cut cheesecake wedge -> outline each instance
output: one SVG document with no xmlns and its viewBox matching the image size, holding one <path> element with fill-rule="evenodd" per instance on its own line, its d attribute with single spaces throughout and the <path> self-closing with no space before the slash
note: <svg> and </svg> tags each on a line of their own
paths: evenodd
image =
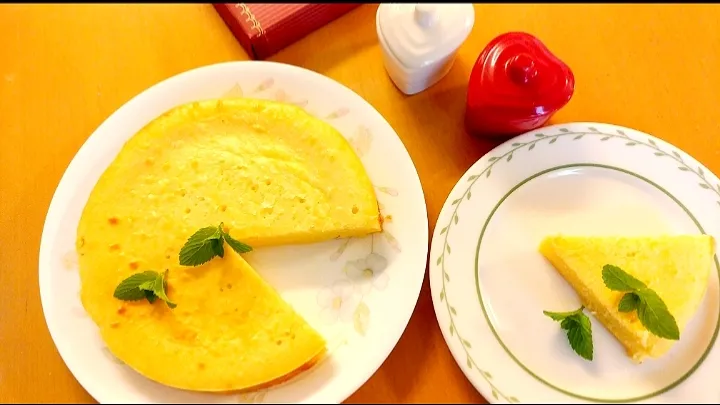
<svg viewBox="0 0 720 405">
<path fill-rule="evenodd" d="M 271 387 L 286 380 L 316 363 L 326 355 L 326 340 L 289 305 L 273 287 L 263 280 L 243 258 L 226 246 L 224 258 L 217 258 L 183 273 L 173 268 L 168 274 L 169 293 L 178 306 L 170 310 L 160 299 L 149 305 L 147 301 L 121 302 L 112 300 L 111 290 L 117 283 L 115 273 L 92 271 L 82 268 L 84 280 L 94 287 L 82 289 L 82 302 L 94 321 L 98 324 L 101 335 L 110 352 L 141 375 L 168 386 L 193 391 L 228 392 Z M 149 268 L 159 268 L 158 263 Z"/>
<path fill-rule="evenodd" d="M 661 297 L 676 320 L 682 338 L 685 327 L 697 310 L 705 294 L 715 251 L 713 237 L 705 235 L 681 235 L 675 236 L 640 237 L 607 237 L 549 236 L 542 241 L 539 250 L 578 294 L 583 305 L 590 310 L 605 327 L 618 339 L 634 362 L 640 363 L 648 357 L 657 358 L 669 351 L 675 341 L 660 338 L 647 331 L 638 318 L 636 312 L 622 313 L 618 311 L 618 304 L 624 293 L 607 289 L 602 277 L 602 268 L 608 264 L 616 266 L 644 283 Z"/>
</svg>

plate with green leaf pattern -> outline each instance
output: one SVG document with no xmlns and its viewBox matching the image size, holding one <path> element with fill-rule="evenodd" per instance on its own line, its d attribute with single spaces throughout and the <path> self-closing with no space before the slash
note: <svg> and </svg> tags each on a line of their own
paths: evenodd
<svg viewBox="0 0 720 405">
<path fill-rule="evenodd" d="M 543 237 L 554 234 L 637 236 L 669 234 L 705 234 L 720 237 L 720 179 L 684 151 L 660 139 L 632 129 L 601 123 L 572 123 L 545 127 L 508 140 L 481 158 L 461 178 L 451 192 L 441 212 L 434 231 L 430 260 L 430 281 L 435 311 L 447 345 L 466 376 L 484 397 L 492 403 L 719 403 L 720 391 L 715 382 L 720 372 L 720 351 L 714 349 L 720 325 L 720 269 L 716 256 L 703 301 L 670 351 L 662 357 L 634 364 L 618 341 L 588 312 L 594 356 L 590 362 L 571 349 L 566 332 L 542 311 L 573 311 L 581 306 L 578 295 L 537 250 Z"/>
</svg>

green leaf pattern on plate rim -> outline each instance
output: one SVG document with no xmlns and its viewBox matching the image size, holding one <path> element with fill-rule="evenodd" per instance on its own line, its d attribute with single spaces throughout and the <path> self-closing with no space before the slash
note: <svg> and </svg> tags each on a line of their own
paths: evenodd
<svg viewBox="0 0 720 405">
<path fill-rule="evenodd" d="M 470 369 L 477 370 L 490 387 L 492 395 L 495 400 L 502 399 L 510 403 L 519 403 L 518 398 L 503 393 L 494 383 L 492 374 L 479 366 L 473 358 L 470 352 L 472 346 L 470 342 L 464 338 L 458 330 L 455 321 L 457 310 L 451 303 L 446 293 L 446 287 L 451 281 L 450 275 L 445 267 L 445 257 L 453 251 L 447 239 L 453 226 L 458 224 L 460 219 L 459 208 L 464 201 L 470 200 L 472 195 L 471 190 L 480 179 L 490 177 L 494 166 L 502 162 L 511 162 L 515 154 L 523 150 L 531 151 L 544 142 L 549 146 L 561 140 L 578 141 L 582 139 L 596 139 L 600 142 L 613 141 L 624 142 L 625 147 L 648 147 L 656 157 L 672 159 L 680 171 L 691 173 L 697 177 L 699 187 L 712 192 L 717 196 L 717 203 L 720 207 L 720 184 L 713 184 L 708 181 L 701 166 L 692 166 L 685 161 L 680 153 L 674 150 L 667 152 L 661 149 L 653 139 L 641 140 L 631 138 L 621 128 L 612 133 L 603 132 L 591 126 L 584 132 L 571 131 L 566 128 L 559 128 L 557 133 L 547 134 L 540 131 L 534 134 L 534 139 L 526 142 L 512 142 L 510 150 L 500 155 L 488 157 L 489 164 L 479 173 L 471 175 L 467 178 L 468 186 L 460 197 L 453 200 L 451 204 L 454 208 L 446 225 L 441 230 L 439 235 L 444 235 L 441 253 L 435 260 L 435 264 L 441 268 L 443 277 L 441 290 L 439 294 L 440 301 L 445 303 L 450 321 L 448 332 L 461 343 L 466 356 L 466 366 Z"/>
</svg>

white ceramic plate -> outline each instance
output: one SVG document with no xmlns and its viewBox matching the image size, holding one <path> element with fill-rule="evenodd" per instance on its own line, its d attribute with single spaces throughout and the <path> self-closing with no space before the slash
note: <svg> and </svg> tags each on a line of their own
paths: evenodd
<svg viewBox="0 0 720 405">
<path fill-rule="evenodd" d="M 454 187 L 440 215 L 434 233 L 430 258 L 430 280 L 435 311 L 447 344 L 466 376 L 486 399 L 494 403 L 560 403 L 627 402 L 666 403 L 690 402 L 719 403 L 720 397 L 716 376 L 720 375 L 720 353 L 714 346 L 719 326 L 720 305 L 717 260 L 703 304 L 683 334 L 682 338 L 664 358 L 633 366 L 620 345 L 592 316 L 595 359 L 591 364 L 573 353 L 560 327 L 542 314 L 542 310 L 571 310 L 580 306 L 576 293 L 537 251 L 541 238 L 551 233 L 607 234 L 704 233 L 720 237 L 720 179 L 680 149 L 649 135 L 609 124 L 577 123 L 545 127 L 503 143 L 475 163 Z"/>
<path fill-rule="evenodd" d="M 245 402 L 338 403 L 346 399 L 370 377 L 388 356 L 406 327 L 418 297 L 425 271 L 428 241 L 428 224 L 423 192 L 413 163 L 397 134 L 376 110 L 351 90 L 324 76 L 302 68 L 276 63 L 254 61 L 218 64 L 188 71 L 155 85 L 128 102 L 107 119 L 84 144 L 67 169 L 55 193 L 48 212 L 41 241 L 39 268 L 41 298 L 47 324 L 60 354 L 76 378 L 95 399 L 102 403 L 148 403 L 189 402 L 232 403 Z M 99 177 L 129 138 L 152 119 L 178 104 L 223 96 L 241 96 L 290 102 L 329 122 L 351 141 L 362 160 L 376 189 L 385 223 L 384 233 L 361 239 L 337 240 L 319 244 L 258 249 L 246 258 L 282 295 L 303 316 L 328 339 L 330 355 L 326 361 L 286 383 L 271 389 L 240 395 L 199 394 L 168 388 L 146 379 L 120 363 L 105 349 L 94 324 L 86 315 L 79 299 L 79 283 L 74 244 L 78 221 L 89 194 Z M 374 271 L 371 277 L 362 270 L 368 266 Z"/>
</svg>

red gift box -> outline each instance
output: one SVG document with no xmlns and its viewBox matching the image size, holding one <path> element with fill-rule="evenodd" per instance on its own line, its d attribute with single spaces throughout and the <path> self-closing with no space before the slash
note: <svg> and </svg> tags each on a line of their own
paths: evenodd
<svg viewBox="0 0 720 405">
<path fill-rule="evenodd" d="M 282 49 L 357 7 L 362 4 L 272 4 L 220 3 L 213 5 L 226 24 L 251 58 L 256 59 L 265 59 Z"/>
</svg>

